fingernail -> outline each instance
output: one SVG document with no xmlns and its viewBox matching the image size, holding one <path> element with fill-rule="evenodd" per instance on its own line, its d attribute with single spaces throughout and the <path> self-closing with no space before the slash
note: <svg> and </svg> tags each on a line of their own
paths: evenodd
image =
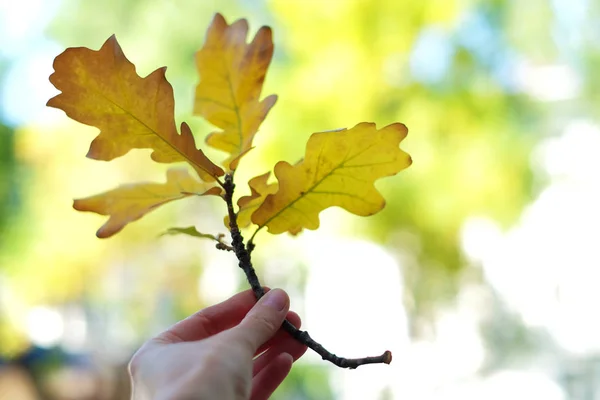
<svg viewBox="0 0 600 400">
<path fill-rule="evenodd" d="M 286 307 L 287 303 L 287 295 L 283 290 L 279 289 L 273 289 L 265 294 L 264 303 L 265 305 L 275 309 L 278 311 L 282 311 Z"/>
</svg>

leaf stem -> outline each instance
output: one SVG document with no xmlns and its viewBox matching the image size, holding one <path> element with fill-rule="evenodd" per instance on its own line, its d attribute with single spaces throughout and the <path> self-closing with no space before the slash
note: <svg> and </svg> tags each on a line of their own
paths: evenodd
<svg viewBox="0 0 600 400">
<path fill-rule="evenodd" d="M 252 244 L 254 239 L 257 234 L 265 225 L 261 225 L 263 226 L 259 226 L 254 232 L 250 238 L 248 242 L 250 244 L 251 242 Z"/>
<path fill-rule="evenodd" d="M 261 227 L 256 230 L 248 242 L 248 246 L 245 245 L 237 223 L 237 215 L 234 210 L 233 203 L 233 196 L 235 185 L 233 182 L 233 174 L 226 174 L 224 185 L 225 193 L 224 197 L 226 201 L 229 218 L 229 222 L 232 238 L 232 247 L 239 261 L 239 266 L 244 272 L 257 300 L 261 298 L 265 292 L 252 265 L 250 253 L 254 248 L 254 244 L 252 240 Z M 379 356 L 350 359 L 339 357 L 325 349 L 323 346 L 310 337 L 308 332 L 300 330 L 287 320 L 284 320 L 281 328 L 287 332 L 295 339 L 310 348 L 322 357 L 322 359 L 328 361 L 341 368 L 345 368 L 354 369 L 362 365 L 382 363 L 390 364 L 392 360 L 392 353 L 388 350 Z"/>
<path fill-rule="evenodd" d="M 225 184 L 217 177 L 215 177 L 217 183 L 225 190 L 226 190 Z"/>
</svg>

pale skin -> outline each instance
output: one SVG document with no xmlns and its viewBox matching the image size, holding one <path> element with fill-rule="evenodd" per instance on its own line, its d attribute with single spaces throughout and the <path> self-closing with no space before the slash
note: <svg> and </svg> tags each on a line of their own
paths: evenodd
<svg viewBox="0 0 600 400">
<path fill-rule="evenodd" d="M 288 295 L 280 289 L 273 289 L 256 302 L 252 290 L 242 292 L 219 304 L 202 310 L 173 326 L 164 332 L 146 342 L 134 355 L 129 366 L 133 391 L 132 398 L 136 400 L 154 399 L 159 400 L 197 400 L 212 399 L 235 400 L 262 400 L 268 398 L 289 373 L 293 362 L 303 355 L 308 348 L 279 329 L 285 317 L 298 328 L 301 322 L 298 315 L 289 311 L 290 304 Z"/>
</svg>

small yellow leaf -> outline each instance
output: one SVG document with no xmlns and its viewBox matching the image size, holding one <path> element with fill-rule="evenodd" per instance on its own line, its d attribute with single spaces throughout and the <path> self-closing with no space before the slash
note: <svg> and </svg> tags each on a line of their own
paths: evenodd
<svg viewBox="0 0 600 400">
<path fill-rule="evenodd" d="M 275 193 L 278 188 L 278 184 L 274 183 L 268 184 L 267 182 L 271 172 L 266 173 L 252 178 L 248 183 L 251 190 L 251 195 L 240 197 L 237 203 L 239 208 L 237 216 L 238 227 L 243 228 L 247 226 L 251 223 L 251 215 L 260 205 L 264 200 L 267 195 Z M 227 215 L 224 221 L 226 226 L 229 227 L 229 218 Z"/>
<path fill-rule="evenodd" d="M 208 183 L 198 181 L 189 175 L 188 171 L 184 169 L 169 169 L 167 173 L 167 183 L 139 183 L 120 186 L 110 191 L 86 198 L 75 200 L 73 206 L 77 211 L 89 211 L 109 216 L 108 220 L 97 232 L 98 238 L 107 238 L 117 233 L 124 228 L 127 224 L 137 220 L 158 207 L 169 202 L 191 196 L 212 195 L 217 195 L 221 194 L 221 188 Z"/>
<path fill-rule="evenodd" d="M 204 238 L 219 241 L 218 236 L 216 235 L 207 234 L 199 232 L 193 225 L 188 227 L 173 227 L 162 233 L 160 236 L 169 235 L 176 235 L 183 234 L 199 238 Z"/>
<path fill-rule="evenodd" d="M 315 229 L 319 227 L 319 213 L 328 207 L 339 206 L 356 215 L 366 216 L 375 214 L 384 207 L 385 201 L 374 185 L 375 181 L 381 177 L 393 175 L 406 168 L 412 163 L 410 156 L 399 148 L 399 144 L 407 136 L 407 129 L 403 124 L 395 123 L 378 130 L 374 123 L 360 123 L 352 129 L 315 133 L 309 139 L 304 160 L 293 166 L 286 162 L 278 162 L 275 167 L 275 174 L 279 183 L 279 190 L 274 194 L 268 195 L 265 200 L 251 216 L 252 222 L 260 227 L 267 226 L 270 233 L 276 234 L 285 232 L 298 233 L 302 228 Z"/>
<path fill-rule="evenodd" d="M 216 14 L 208 30 L 204 46 L 196 55 L 197 68 L 200 76 L 200 81 L 196 89 L 194 109 L 194 113 L 203 117 L 222 131 L 211 133 L 206 140 L 208 145 L 231 154 L 222 164 L 231 170 L 235 170 L 240 157 L 252 147 L 252 141 L 260 125 L 277 100 L 277 96 L 271 95 L 260 101 L 260 97 L 266 73 L 273 54 L 272 34 L 269 27 L 261 27 L 250 44 L 246 43 L 248 24 L 246 20 L 238 20 L 229 26 L 220 14 Z"/>
<path fill-rule="evenodd" d="M 201 150 L 197 149 L 189 126 L 183 122 L 180 136 L 175 126 L 173 89 L 165 77 L 165 68 L 159 68 L 145 78 L 138 76 L 133 65 L 125 56 L 114 35 L 104 43 L 99 52 L 82 47 L 68 49 L 54 59 L 54 72 L 49 79 L 61 93 L 48 101 L 47 106 L 62 109 L 71 118 L 79 122 L 99 128 L 101 132 L 92 142 L 87 157 L 99 160 L 110 160 L 124 155 L 132 149 L 149 148 L 153 150 L 152 159 L 160 163 L 188 162 L 204 181 L 214 181 L 216 177 L 223 175 L 224 171 L 208 159 Z"/>
</svg>

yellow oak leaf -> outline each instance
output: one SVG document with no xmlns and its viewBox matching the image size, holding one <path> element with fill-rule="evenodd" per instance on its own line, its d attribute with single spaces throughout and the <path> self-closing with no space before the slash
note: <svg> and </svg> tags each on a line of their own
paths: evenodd
<svg viewBox="0 0 600 400">
<path fill-rule="evenodd" d="M 167 183 L 139 183 L 120 186 L 110 191 L 86 198 L 74 200 L 73 207 L 79 211 L 89 211 L 109 216 L 108 220 L 97 232 L 98 238 L 107 238 L 119 232 L 128 224 L 137 220 L 158 207 L 169 202 L 191 196 L 212 195 L 221 195 L 221 188 L 209 183 L 199 181 L 191 176 L 186 169 L 169 169 L 167 173 Z"/>
<path fill-rule="evenodd" d="M 101 132 L 92 142 L 87 156 L 94 159 L 107 161 L 124 155 L 132 149 L 148 148 L 153 150 L 151 158 L 159 163 L 188 162 L 204 181 L 214 181 L 216 177 L 223 175 L 224 171 L 209 160 L 201 150 L 197 149 L 189 126 L 183 122 L 180 135 L 177 131 L 174 118 L 174 104 L 173 89 L 165 77 L 165 68 L 159 68 L 145 78 L 141 78 L 135 71 L 135 67 L 125 56 L 113 34 L 97 52 L 84 47 L 68 48 L 54 60 L 54 72 L 49 79 L 61 93 L 48 101 L 47 106 L 61 109 L 71 118 L 79 122 L 99 128 Z"/>
<path fill-rule="evenodd" d="M 303 228 L 316 230 L 319 226 L 319 213 L 328 207 L 337 206 L 357 215 L 366 216 L 375 214 L 384 207 L 385 201 L 374 185 L 375 181 L 381 177 L 393 175 L 406 168 L 412 163 L 410 156 L 399 148 L 399 144 L 407 136 L 407 129 L 403 124 L 395 123 L 378 130 L 374 123 L 361 123 L 353 128 L 317 133 L 313 134 L 308 141 L 304 160 L 293 166 L 283 161 L 276 164 L 275 172 L 279 185 L 278 192 L 268 195 L 260 206 L 251 216 L 251 220 L 261 228 L 267 226 L 270 233 L 277 234 L 285 232 L 297 233 Z"/>
<path fill-rule="evenodd" d="M 194 108 L 194 114 L 203 116 L 206 120 L 222 130 L 210 134 L 206 139 L 206 143 L 215 148 L 229 153 L 229 157 L 223 162 L 224 166 L 232 170 L 236 169 L 239 158 L 251 149 L 253 139 L 260 125 L 277 100 L 277 96 L 271 95 L 260 101 L 260 97 L 265 76 L 273 54 L 272 34 L 269 27 L 264 26 L 259 29 L 251 43 L 247 45 L 248 22 L 243 19 L 228 25 L 222 15 L 216 14 L 207 32 L 205 44 L 196 55 L 197 68 L 200 76 L 200 81 L 196 89 Z"/>
<path fill-rule="evenodd" d="M 278 188 L 278 183 L 267 183 L 271 172 L 266 173 L 252 178 L 248 183 L 251 190 L 251 195 L 240 197 L 237 203 L 239 208 L 237 216 L 237 221 L 238 227 L 243 228 L 251 224 L 251 215 L 261 204 L 267 195 L 275 193 Z M 229 218 L 227 215 L 224 220 L 226 226 L 229 227 Z"/>
</svg>

